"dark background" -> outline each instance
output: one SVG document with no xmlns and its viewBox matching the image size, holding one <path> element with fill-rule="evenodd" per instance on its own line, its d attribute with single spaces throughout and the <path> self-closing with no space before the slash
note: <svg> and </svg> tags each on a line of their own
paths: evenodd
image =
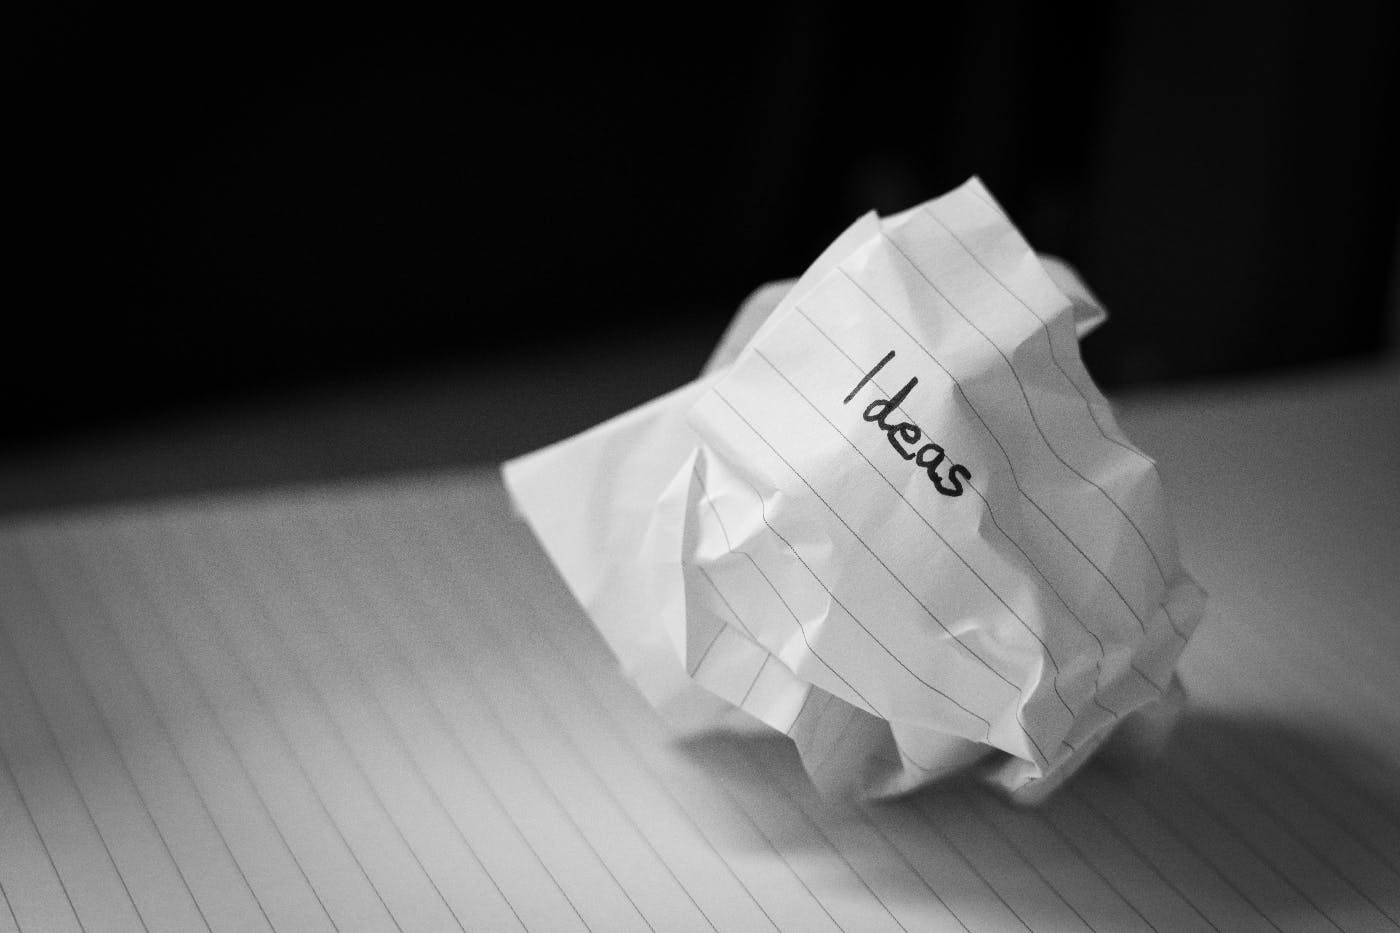
<svg viewBox="0 0 1400 933">
<path fill-rule="evenodd" d="M 763 281 L 797 274 L 858 213 L 902 209 L 980 174 L 1036 247 L 1074 262 L 1114 314 L 1084 352 L 1106 386 L 1231 376 L 1376 352 L 1386 340 L 1397 239 L 1397 5 L 1313 4 L 1155 11 L 1141 5 L 1007 3 L 924 4 L 916 14 L 868 3 L 665 9 L 651 19 L 529 6 L 484 17 L 463 5 L 450 17 L 393 4 L 375 11 L 51 6 L 14 34 L 10 145 L 15 267 L 4 343 L 5 447 L 24 447 L 170 413 L 324 387 L 360 387 L 392 374 L 480 368 L 548 380 L 543 360 L 583 360 L 620 346 L 673 354 L 645 364 L 687 381 L 744 295 Z"/>
</svg>

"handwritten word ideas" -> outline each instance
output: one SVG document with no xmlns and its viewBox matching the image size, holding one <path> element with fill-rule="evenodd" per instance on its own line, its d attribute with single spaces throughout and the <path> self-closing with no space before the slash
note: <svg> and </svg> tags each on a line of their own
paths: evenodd
<svg viewBox="0 0 1400 933">
<path fill-rule="evenodd" d="M 950 460 L 942 446 L 925 437 L 921 428 L 915 423 L 906 421 L 891 423 L 888 416 L 900 409 L 918 382 L 918 377 L 912 377 L 901 389 L 890 396 L 873 401 L 864 409 L 863 420 L 874 423 L 885 433 L 890 444 L 905 461 L 912 461 L 926 472 L 928 477 L 940 494 L 951 497 L 962 496 L 965 483 L 971 481 L 971 473 L 967 467 Z M 845 398 L 842 404 L 849 404 L 855 397 L 896 354 L 892 349 L 862 378 Z M 941 467 L 946 467 L 946 477 L 938 472 Z M 923 444 L 915 449 L 922 439 Z"/>
</svg>

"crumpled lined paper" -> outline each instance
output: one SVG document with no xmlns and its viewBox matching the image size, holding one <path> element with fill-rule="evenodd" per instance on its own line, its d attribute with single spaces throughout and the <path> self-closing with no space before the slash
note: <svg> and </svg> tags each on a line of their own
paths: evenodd
<svg viewBox="0 0 1400 933">
<path fill-rule="evenodd" d="M 1042 800 L 1127 718 L 1159 732 L 1181 701 L 1174 666 L 1204 610 L 1205 594 L 1181 568 L 1155 465 L 1124 436 L 1081 362 L 1076 339 L 1103 320 L 1103 310 L 1068 268 L 1037 256 L 975 178 L 949 194 L 892 217 L 862 216 L 794 284 L 763 289 L 741 311 L 699 380 L 571 439 L 505 464 L 504 476 L 515 503 L 628 674 L 655 707 L 687 723 L 718 723 L 731 707 L 791 737 L 813 782 L 836 795 L 885 796 L 972 768 L 1022 802 Z"/>
</svg>

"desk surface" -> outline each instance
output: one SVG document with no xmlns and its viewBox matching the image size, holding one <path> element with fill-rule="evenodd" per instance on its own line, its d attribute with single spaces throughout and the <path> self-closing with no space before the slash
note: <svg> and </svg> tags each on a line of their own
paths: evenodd
<svg viewBox="0 0 1400 933">
<path fill-rule="evenodd" d="M 1200 632 L 1182 661 L 1184 677 L 1200 702 L 1235 712 L 1276 716 L 1320 732 L 1339 734 L 1400 764 L 1400 367 L 1393 363 L 1353 372 L 1130 400 L 1119 413 L 1126 432 L 1158 460 L 1167 485 L 1186 565 L 1212 595 L 1218 618 Z"/>
<path fill-rule="evenodd" d="M 1216 608 L 1181 663 L 1193 705 L 1163 759 L 1099 761 L 1040 811 L 1016 810 L 977 789 L 958 785 L 860 811 L 817 797 L 782 741 L 723 733 L 681 735 L 660 721 L 631 689 L 508 505 L 492 470 L 13 517 L 0 534 L 0 929 L 317 930 L 561 929 L 1344 930 L 1400 929 L 1400 431 L 1400 372 L 1391 367 L 1262 388 L 1133 399 L 1121 407 L 1127 433 L 1158 458 L 1173 500 L 1186 563 L 1214 595 Z"/>
</svg>

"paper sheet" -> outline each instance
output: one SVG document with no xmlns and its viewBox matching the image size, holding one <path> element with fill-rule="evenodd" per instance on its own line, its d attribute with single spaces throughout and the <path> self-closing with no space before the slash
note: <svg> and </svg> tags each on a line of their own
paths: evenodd
<svg viewBox="0 0 1400 933">
<path fill-rule="evenodd" d="M 1370 777 L 1354 753 L 1262 722 L 1199 710 L 1182 722 L 1164 759 L 1153 768 L 1123 771 L 1096 761 L 1044 806 L 1032 811 L 962 783 L 867 808 L 842 808 L 814 790 L 785 740 L 725 729 L 682 740 L 644 704 L 509 508 L 495 476 L 482 474 L 93 510 L 0 526 L 0 931 L 407 931 L 926 931 L 1374 931 L 1400 928 L 1400 808 L 1394 764 Z"/>
<path fill-rule="evenodd" d="M 727 703 L 793 739 L 812 779 L 831 793 L 881 796 L 908 790 L 974 765 L 1021 801 L 1042 800 L 1127 718 L 1160 731 L 1180 698 L 1173 667 L 1203 612 L 1204 595 L 1179 564 L 1154 464 L 1122 434 L 1079 358 L 1076 336 L 1103 320 L 1102 308 L 1064 266 L 1040 261 L 976 179 L 945 196 L 883 221 L 869 214 L 852 225 L 780 299 L 775 289 L 757 295 L 732 326 L 700 381 L 577 437 L 506 465 L 506 485 L 570 587 L 649 701 L 684 722 L 704 721 Z"/>
</svg>

